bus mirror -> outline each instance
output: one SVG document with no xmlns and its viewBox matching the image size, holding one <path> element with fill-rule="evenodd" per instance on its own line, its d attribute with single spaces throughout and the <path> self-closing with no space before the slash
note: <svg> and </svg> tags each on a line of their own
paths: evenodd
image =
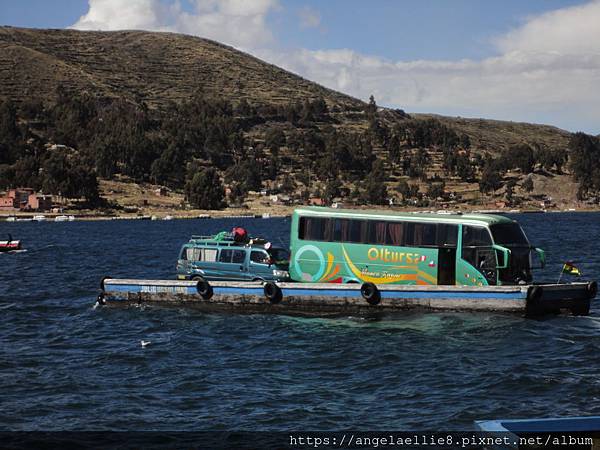
<svg viewBox="0 0 600 450">
<path fill-rule="evenodd" d="M 492 247 L 497 253 L 497 259 L 498 263 L 496 267 L 498 269 L 505 269 L 509 267 L 510 250 L 507 248 L 503 247 L 499 245 L 493 245 Z M 500 261 L 502 261 L 502 264 L 500 264 Z"/>
<path fill-rule="evenodd" d="M 545 251 L 539 248 L 535 247 L 532 249 L 535 250 L 539 257 L 541 263 L 541 267 L 542 269 L 544 268 L 546 264 L 546 260 Z"/>
</svg>

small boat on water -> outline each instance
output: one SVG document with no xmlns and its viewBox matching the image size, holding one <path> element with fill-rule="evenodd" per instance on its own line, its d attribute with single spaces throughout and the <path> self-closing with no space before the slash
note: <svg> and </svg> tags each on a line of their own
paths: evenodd
<svg viewBox="0 0 600 450">
<path fill-rule="evenodd" d="M 15 216 L 10 216 L 8 217 L 4 220 L 11 222 L 15 222 L 17 220 Z"/>
<path fill-rule="evenodd" d="M 54 221 L 57 222 L 74 221 L 75 219 L 76 218 L 72 215 L 67 216 L 65 215 L 61 215 L 55 217 Z"/>
<path fill-rule="evenodd" d="M 39 222 L 46 221 L 46 216 L 44 215 L 35 215 L 32 220 L 35 221 Z"/>
<path fill-rule="evenodd" d="M 12 235 L 8 234 L 8 240 L 4 241 L 0 241 L 0 252 L 7 252 L 11 251 L 20 250 L 21 248 L 21 242 L 18 240 L 13 240 Z"/>
<path fill-rule="evenodd" d="M 535 448 L 545 447 L 558 448 L 564 446 L 564 448 L 598 448 L 597 444 L 600 437 L 600 416 L 587 416 L 582 417 L 567 417 L 516 419 L 476 420 L 475 425 L 480 437 L 485 439 L 485 444 L 493 444 L 493 448 L 504 449 Z"/>
<path fill-rule="evenodd" d="M 169 215 L 168 215 L 164 217 L 163 220 L 173 220 L 173 216 Z"/>
</svg>

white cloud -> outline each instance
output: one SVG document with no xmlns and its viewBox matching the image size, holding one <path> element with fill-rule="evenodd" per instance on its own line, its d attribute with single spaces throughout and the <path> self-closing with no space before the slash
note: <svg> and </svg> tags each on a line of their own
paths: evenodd
<svg viewBox="0 0 600 450">
<path fill-rule="evenodd" d="M 379 104 L 413 111 L 494 118 L 552 124 L 573 130 L 581 129 L 596 133 L 600 131 L 600 38 L 600 0 L 595 0 L 583 5 L 552 11 L 529 19 L 520 27 L 497 39 L 498 55 L 480 60 L 439 61 L 435 60 L 391 61 L 378 57 L 361 54 L 349 49 L 324 50 L 312 51 L 303 49 L 284 53 L 262 50 L 259 55 L 272 62 L 331 88 L 342 91 L 366 100 L 373 93 Z"/>
<path fill-rule="evenodd" d="M 267 15 L 278 6 L 277 0 L 195 0 L 191 1 L 193 12 L 188 12 L 182 9 L 179 1 L 143 0 L 88 0 L 90 10 L 71 27 L 78 29 L 108 30 L 137 29 L 160 31 L 171 31 L 200 36 L 212 39 L 241 48 L 251 49 L 266 45 L 272 42 L 273 37 L 266 21 Z"/>
<path fill-rule="evenodd" d="M 73 27 L 83 29 L 139 29 L 176 31 L 211 38 L 247 50 L 264 59 L 326 86 L 366 100 L 373 93 L 379 104 L 414 111 L 548 123 L 574 130 L 579 129 L 598 133 L 600 129 L 600 32 L 600 0 L 594 0 L 582 5 L 555 10 L 525 20 L 521 26 L 495 39 L 498 55 L 480 60 L 432 60 L 392 61 L 346 49 L 306 50 L 279 50 L 269 28 L 267 15 L 278 8 L 277 0 L 194 0 L 192 12 L 184 11 L 177 0 L 89 0 L 90 9 Z M 321 20 L 317 12 L 305 7 L 299 19 L 306 26 L 320 26 Z"/>
<path fill-rule="evenodd" d="M 321 17 L 319 12 L 308 6 L 305 6 L 298 11 L 298 15 L 300 20 L 300 28 L 316 28 L 320 26 L 321 22 Z"/>
<path fill-rule="evenodd" d="M 579 54 L 598 53 L 600 46 L 600 0 L 593 0 L 586 4 L 571 7 L 552 11 L 531 18 L 522 26 L 497 39 L 498 46 L 505 54 L 513 51 L 536 52 L 546 52 L 564 54 Z"/>
</svg>

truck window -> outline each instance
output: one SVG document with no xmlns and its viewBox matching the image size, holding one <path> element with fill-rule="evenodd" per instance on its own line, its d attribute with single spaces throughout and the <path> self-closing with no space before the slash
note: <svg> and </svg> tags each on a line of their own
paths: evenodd
<svg viewBox="0 0 600 450">
<path fill-rule="evenodd" d="M 201 261 L 201 248 L 197 248 L 191 247 L 192 248 L 187 248 L 186 252 L 187 254 L 187 260 L 192 261 Z"/>
<path fill-rule="evenodd" d="M 245 250 L 241 250 L 237 249 L 239 250 L 233 250 L 232 259 L 232 263 L 244 263 L 245 261 L 246 256 L 246 252 Z"/>
<path fill-rule="evenodd" d="M 237 249 L 221 249 L 219 258 L 219 262 L 230 263 L 244 263 L 246 254 L 245 250 Z"/>
<path fill-rule="evenodd" d="M 267 252 L 258 250 L 253 250 L 252 252 L 251 250 L 250 260 L 255 263 L 262 264 L 268 264 L 269 258 Z"/>
<path fill-rule="evenodd" d="M 216 249 L 210 249 L 194 247 L 192 248 L 187 248 L 185 252 L 185 258 L 183 254 L 181 259 L 186 259 L 190 261 L 201 261 L 212 262 L 216 261 L 217 251 Z"/>
<path fill-rule="evenodd" d="M 232 259 L 233 250 L 229 249 L 222 249 L 220 252 L 219 258 L 219 262 L 231 263 L 231 257 Z"/>
<path fill-rule="evenodd" d="M 203 261 L 210 262 L 215 262 L 217 258 L 217 249 L 203 249 L 202 255 L 203 257 Z"/>
</svg>

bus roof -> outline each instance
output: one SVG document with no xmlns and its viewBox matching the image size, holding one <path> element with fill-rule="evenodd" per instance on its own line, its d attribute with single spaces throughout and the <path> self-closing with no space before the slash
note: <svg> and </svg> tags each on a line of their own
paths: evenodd
<svg viewBox="0 0 600 450">
<path fill-rule="evenodd" d="M 376 217 L 388 220 L 404 220 L 423 221 L 443 223 L 462 223 L 487 226 L 500 223 L 510 223 L 515 222 L 511 219 L 500 215 L 484 214 L 446 214 L 411 212 L 405 212 L 374 210 L 350 209 L 341 209 L 322 207 L 304 207 L 295 209 L 294 213 L 303 215 L 335 217 L 349 217 L 366 219 Z"/>
</svg>

